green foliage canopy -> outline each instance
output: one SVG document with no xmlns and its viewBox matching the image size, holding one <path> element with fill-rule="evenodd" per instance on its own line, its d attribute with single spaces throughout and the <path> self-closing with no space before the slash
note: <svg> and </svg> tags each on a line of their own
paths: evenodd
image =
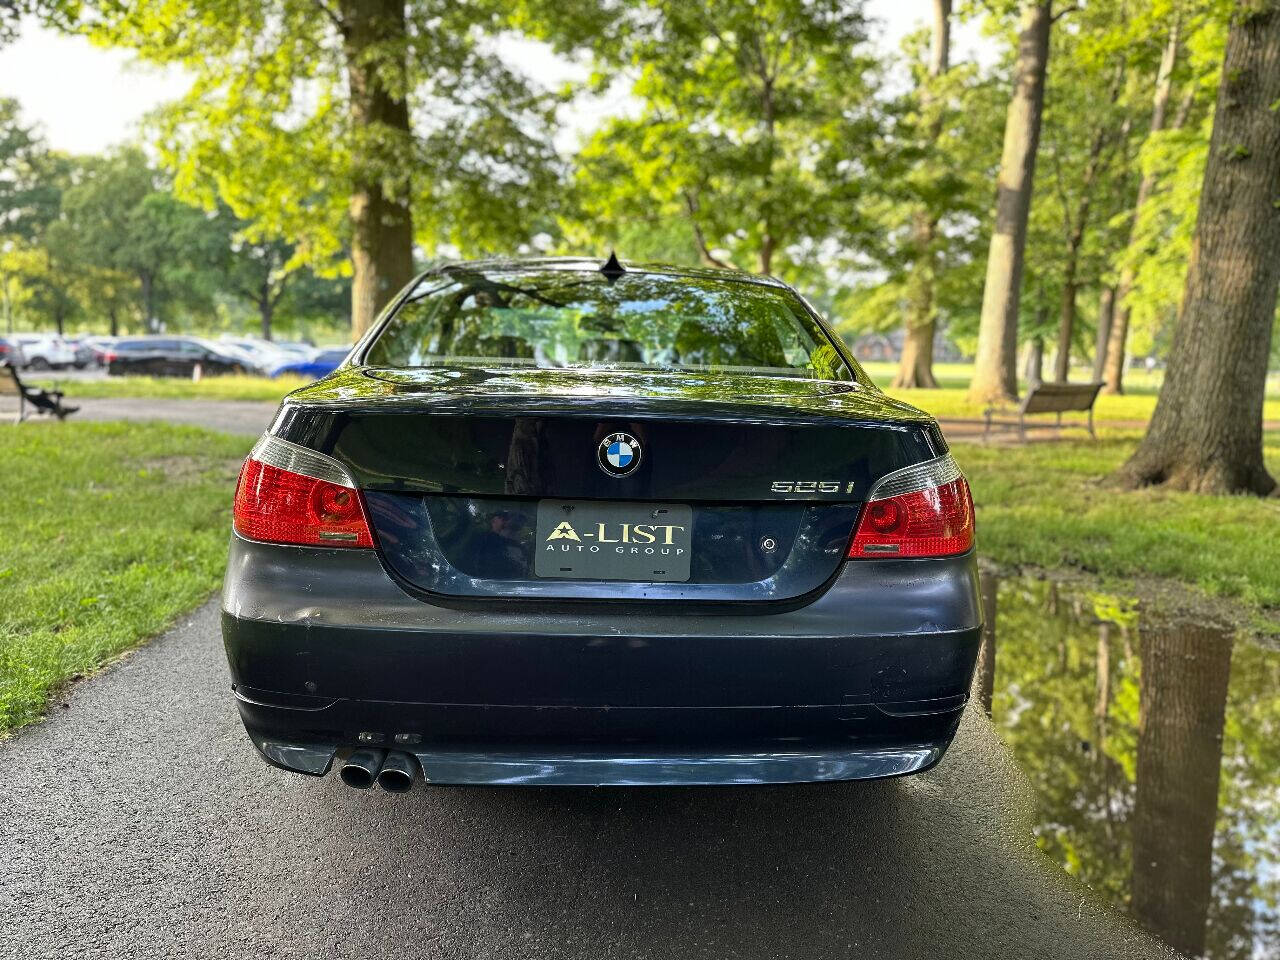
<svg viewBox="0 0 1280 960">
<path fill-rule="evenodd" d="M 383 123 L 357 124 L 350 109 L 344 9 L 314 0 L 185 0 L 147 0 L 126 5 L 98 4 L 81 26 L 98 42 L 134 48 L 146 61 L 180 65 L 196 78 L 187 93 L 154 116 L 154 128 L 165 162 L 173 167 L 178 196 L 209 208 L 221 201 L 263 235 L 289 240 L 298 259 L 326 270 L 343 251 L 349 239 L 348 204 L 356 174 L 382 181 L 391 193 L 409 181 L 418 241 L 428 253 L 445 244 L 468 253 L 505 249 L 545 226 L 557 179 L 557 163 L 548 132 L 556 102 L 507 65 L 494 49 L 493 36 L 502 23 L 500 3 L 429 0 L 408 4 L 405 35 L 362 50 L 363 63 L 393 94 L 409 98 L 413 130 L 409 137 Z"/>
</svg>

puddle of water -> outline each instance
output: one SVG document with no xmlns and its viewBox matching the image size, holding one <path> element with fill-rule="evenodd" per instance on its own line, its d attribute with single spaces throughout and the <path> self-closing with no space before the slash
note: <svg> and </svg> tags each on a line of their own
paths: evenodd
<svg viewBox="0 0 1280 960">
<path fill-rule="evenodd" d="M 1046 854 L 1183 954 L 1221 960 L 1280 958 L 1280 651 L 1206 624 L 1163 624 L 1129 599 L 1030 578 L 999 579 L 983 574 L 984 604 L 997 612 L 980 656 L 973 697 L 988 713 L 1034 787 L 1037 800 L 1035 839 Z"/>
</svg>

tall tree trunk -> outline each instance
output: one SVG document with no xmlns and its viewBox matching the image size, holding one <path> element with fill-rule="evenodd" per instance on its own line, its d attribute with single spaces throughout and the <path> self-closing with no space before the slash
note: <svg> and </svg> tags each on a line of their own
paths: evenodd
<svg viewBox="0 0 1280 960">
<path fill-rule="evenodd" d="M 1070 351 L 1076 316 L 1077 275 L 1079 252 L 1079 246 L 1073 242 L 1069 247 L 1065 264 L 1057 348 L 1055 359 L 1055 381 L 1066 382 L 1069 377 Z"/>
<path fill-rule="evenodd" d="M 938 384 L 932 370 L 936 319 L 936 293 L 937 255 L 933 248 L 937 227 L 937 216 L 925 206 L 913 214 L 912 241 L 915 253 L 915 261 L 908 288 L 903 347 L 899 368 L 892 385 L 899 388 L 936 388 Z M 934 0 L 934 24 L 928 76 L 931 81 L 949 70 L 951 0 Z M 928 129 L 928 144 L 931 149 L 941 134 L 943 117 L 940 110 L 935 112 Z M 934 94 L 927 80 L 920 93 L 920 108 L 923 114 L 934 108 Z"/>
<path fill-rule="evenodd" d="M 1097 340 L 1093 365 L 1092 382 L 1096 383 L 1102 380 L 1107 353 L 1107 345 L 1113 321 L 1116 288 L 1107 286 L 1102 289 L 1100 296 L 1097 326 Z"/>
<path fill-rule="evenodd" d="M 1223 728 L 1231 659 L 1231 641 L 1218 630 L 1182 624 L 1171 628 L 1144 629 L 1141 635 L 1140 712 L 1137 753 L 1136 792 L 1132 823 L 1132 912 L 1137 920 L 1187 956 L 1202 955 L 1211 888 L 1213 836 L 1217 812 Z"/>
<path fill-rule="evenodd" d="M 119 337 L 118 311 L 116 306 L 113 304 L 108 308 L 109 326 L 109 335 L 112 337 Z"/>
<path fill-rule="evenodd" d="M 727 269 L 737 269 L 735 265 L 715 256 L 712 252 L 699 222 L 700 204 L 696 195 L 686 190 L 683 194 L 684 202 L 695 244 L 700 259 L 705 265 Z"/>
<path fill-rule="evenodd" d="M 3 301 L 6 333 L 10 335 L 13 333 L 13 310 L 12 295 L 10 289 L 10 276 L 7 274 L 0 274 L 0 297 Z"/>
<path fill-rule="evenodd" d="M 1133 267 L 1127 264 L 1122 267 L 1116 294 L 1117 308 L 1111 325 L 1103 362 L 1104 393 L 1123 394 L 1123 376 L 1126 359 L 1126 344 L 1131 310 L 1127 302 L 1136 277 Z M 1157 76 L 1150 127 L 1150 133 L 1157 133 L 1164 129 L 1165 120 L 1172 89 L 1172 80 L 1180 43 L 1179 22 L 1175 19 L 1171 27 Z M 1130 252 L 1136 246 L 1139 215 L 1154 186 L 1154 174 L 1143 174 L 1132 214 L 1133 218 L 1128 245 Z"/>
<path fill-rule="evenodd" d="M 408 41 L 403 3 L 398 0 L 341 0 L 341 19 L 350 95 L 350 111 L 356 148 L 349 210 L 352 223 L 352 331 L 356 340 L 368 329 L 379 311 L 413 277 L 413 232 L 411 206 L 412 137 L 407 100 L 406 45 Z"/>
<path fill-rule="evenodd" d="M 1027 345 L 1024 375 L 1028 384 L 1040 383 L 1043 379 L 1043 360 L 1044 348 L 1042 336 L 1035 335 Z"/>
<path fill-rule="evenodd" d="M 1095 129 L 1091 138 L 1087 164 L 1081 183 L 1080 194 L 1073 219 L 1069 214 L 1064 193 L 1063 198 L 1067 232 L 1067 256 L 1065 261 L 1057 352 L 1055 363 L 1055 381 L 1065 382 L 1069 379 L 1070 353 L 1077 313 L 1077 293 L 1079 260 L 1092 204 L 1094 186 L 1106 163 L 1105 149 L 1110 138 L 1106 123 L 1100 123 Z M 1122 90 L 1124 71 L 1121 66 L 1116 70 L 1110 96 L 1112 105 L 1117 101 Z"/>
<path fill-rule="evenodd" d="M 154 278 L 151 272 L 143 269 L 139 274 L 142 310 L 145 328 L 149 333 L 159 332 L 159 324 L 154 312 Z"/>
<path fill-rule="evenodd" d="M 771 234 L 765 233 L 762 239 L 759 257 L 760 274 L 769 275 L 772 269 L 772 261 L 775 242 Z"/>
<path fill-rule="evenodd" d="M 271 297 L 269 287 L 263 290 L 263 295 L 259 301 L 261 333 L 264 340 L 272 341 L 272 328 L 275 300 Z"/>
<path fill-rule="evenodd" d="M 755 51 L 761 88 L 761 132 L 766 148 L 765 162 L 761 193 L 763 198 L 761 213 L 762 236 L 759 257 L 760 274 L 767 275 L 772 273 L 772 261 L 777 242 L 773 232 L 773 165 L 775 161 L 777 144 L 776 135 L 776 114 L 775 91 L 776 76 L 771 70 L 768 58 L 758 36 L 755 39 Z"/>
<path fill-rule="evenodd" d="M 1042 115 L 1052 19 L 1051 2 L 1025 2 L 1021 18 L 1014 90 L 1007 112 L 996 205 L 996 218 L 990 243 L 974 374 L 968 397 L 979 402 L 1013 400 L 1017 394 L 1016 365 L 1018 312 L 1028 219 Z"/>
<path fill-rule="evenodd" d="M 1153 484 L 1207 493 L 1270 493 L 1277 485 L 1264 466 L 1262 447 L 1262 408 L 1280 275 L 1280 205 L 1277 201 L 1280 161 L 1280 8 L 1273 4 L 1258 8 L 1249 0 L 1239 0 L 1228 36 L 1187 279 L 1165 378 L 1148 432 L 1131 458 L 1117 473 L 1117 480 L 1129 486 Z"/>
</svg>

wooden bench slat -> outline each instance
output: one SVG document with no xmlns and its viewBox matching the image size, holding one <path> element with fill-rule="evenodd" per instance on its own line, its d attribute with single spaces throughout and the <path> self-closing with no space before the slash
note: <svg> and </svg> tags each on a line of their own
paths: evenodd
<svg viewBox="0 0 1280 960">
<path fill-rule="evenodd" d="M 1025 418 L 1029 415 L 1052 413 L 1057 415 L 1057 423 L 1048 425 L 1057 428 L 1075 425 L 1062 423 L 1062 412 L 1088 412 L 1087 424 L 1082 424 L 1096 440 L 1093 428 L 1093 407 L 1103 384 L 1099 382 L 1086 384 L 1054 382 L 1038 382 L 1030 385 L 1016 411 L 1019 418 L 1015 421 L 997 421 L 993 416 L 1003 411 L 992 406 L 985 411 L 986 427 L 984 437 L 993 425 L 1016 426 L 1025 440 L 1027 424 Z"/>
</svg>

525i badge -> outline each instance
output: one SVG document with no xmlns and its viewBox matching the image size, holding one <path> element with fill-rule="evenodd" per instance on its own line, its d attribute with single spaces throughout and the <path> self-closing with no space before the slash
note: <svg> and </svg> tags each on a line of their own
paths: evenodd
<svg viewBox="0 0 1280 960">
<path fill-rule="evenodd" d="M 777 494 L 836 494 L 840 493 L 842 484 L 838 481 L 811 481 L 788 480 L 784 481 L 774 481 L 771 485 L 771 492 Z M 855 485 L 854 481 L 849 481 L 845 486 L 844 493 L 852 493 Z"/>
</svg>

